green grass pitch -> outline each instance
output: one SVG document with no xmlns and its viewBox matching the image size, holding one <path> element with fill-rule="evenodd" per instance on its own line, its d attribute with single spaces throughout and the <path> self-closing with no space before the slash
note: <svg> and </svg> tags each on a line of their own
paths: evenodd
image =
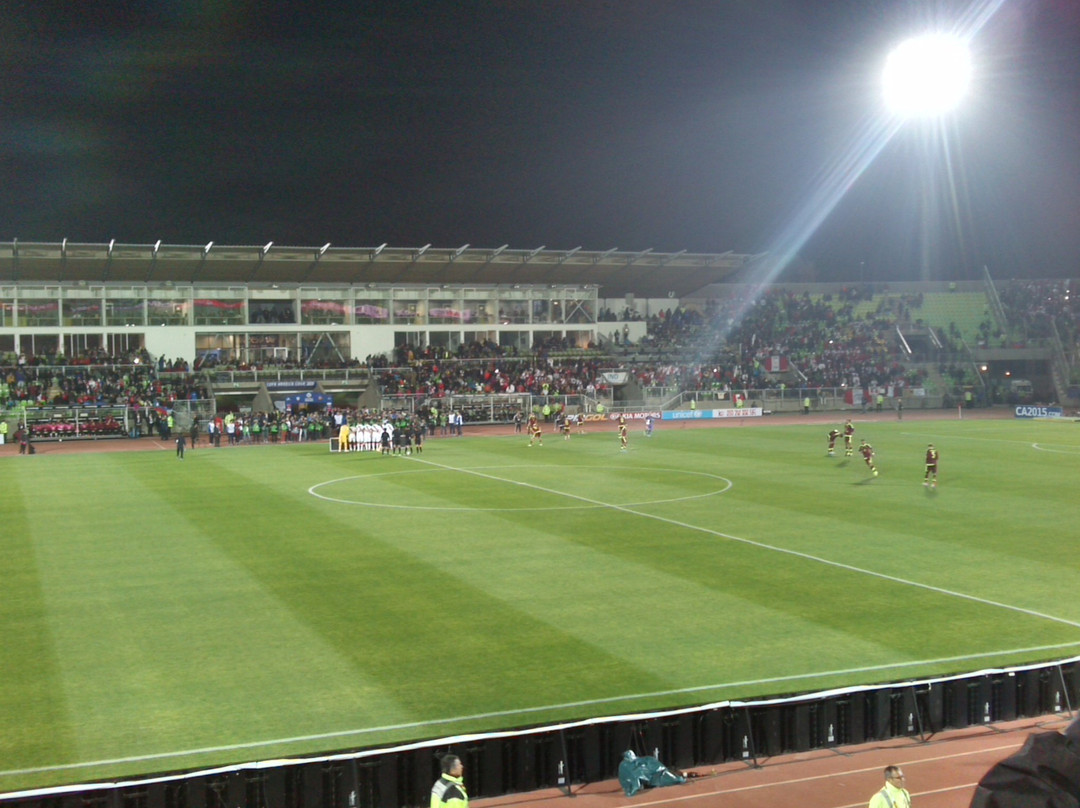
<svg viewBox="0 0 1080 808">
<path fill-rule="evenodd" d="M 930 676 L 1080 654 L 1080 553 L 1077 548 L 1076 480 L 1080 479 L 1080 427 L 1070 423 L 942 420 L 858 424 L 856 436 L 873 442 L 881 475 L 873 479 L 860 458 L 826 457 L 826 426 L 764 426 L 684 430 L 659 428 L 649 440 L 635 426 L 623 454 L 611 429 L 527 448 L 524 436 L 430 440 L 418 458 L 330 454 L 323 445 L 190 450 L 182 463 L 170 451 L 4 457 L 0 502 L 3 591 L 0 597 L 0 791 L 379 744 L 576 718 Z M 942 450 L 939 489 L 921 486 L 926 443 Z"/>
</svg>

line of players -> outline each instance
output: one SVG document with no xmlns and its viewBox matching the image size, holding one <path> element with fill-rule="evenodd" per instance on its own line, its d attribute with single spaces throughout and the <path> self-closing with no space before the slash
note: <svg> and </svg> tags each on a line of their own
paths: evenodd
<svg viewBox="0 0 1080 808">
<path fill-rule="evenodd" d="M 378 451 L 385 455 L 404 455 L 419 454 L 423 452 L 424 429 L 422 424 L 407 421 L 396 424 L 389 420 L 381 422 L 344 423 L 339 427 L 338 440 L 339 451 L 348 452 Z"/>
<path fill-rule="evenodd" d="M 844 439 L 845 456 L 850 457 L 854 455 L 853 441 L 855 428 L 850 418 L 845 421 L 842 431 L 834 428 L 827 433 L 828 443 L 827 456 L 835 456 L 835 447 L 837 439 L 842 435 Z M 931 442 L 927 448 L 925 455 L 925 470 L 923 483 L 924 487 L 937 488 L 939 451 Z M 873 447 L 863 438 L 858 447 L 858 451 L 863 456 L 864 461 L 874 477 L 878 476 L 879 472 L 874 461 L 875 457 Z"/>
<path fill-rule="evenodd" d="M 569 440 L 574 423 L 578 426 L 578 434 L 584 434 L 584 415 L 564 415 L 560 413 L 555 419 L 555 429 L 563 435 L 564 440 Z M 537 416 L 533 414 L 529 417 L 526 427 L 529 438 L 528 446 L 531 447 L 535 444 L 543 446 L 541 425 Z M 628 427 L 625 415 L 620 414 L 618 420 L 618 432 L 620 451 L 625 452 L 628 448 Z M 652 437 L 655 424 L 653 416 L 647 416 L 645 420 L 645 437 Z"/>
</svg>

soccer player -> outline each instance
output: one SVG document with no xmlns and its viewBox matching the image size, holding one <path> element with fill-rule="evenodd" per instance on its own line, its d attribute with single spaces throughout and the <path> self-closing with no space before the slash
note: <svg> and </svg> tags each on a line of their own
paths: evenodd
<svg viewBox="0 0 1080 808">
<path fill-rule="evenodd" d="M 923 485 L 936 488 L 937 484 L 938 468 L 939 453 L 933 444 L 929 444 L 926 451 L 925 460 L 926 468 Z"/>
<path fill-rule="evenodd" d="M 572 416 L 564 414 L 562 422 L 562 433 L 565 441 L 569 441 L 571 436 L 572 420 Z"/>
<path fill-rule="evenodd" d="M 645 437 L 651 437 L 653 433 L 654 425 L 654 418 L 651 416 L 647 416 L 645 420 Z"/>
<path fill-rule="evenodd" d="M 532 447 L 535 441 L 542 447 L 542 435 L 541 426 L 536 415 L 532 414 L 529 418 L 527 428 L 530 438 L 528 446 Z"/>
<path fill-rule="evenodd" d="M 874 477 L 878 476 L 878 470 L 873 462 L 874 456 L 874 451 L 871 445 L 865 439 L 860 442 L 859 449 L 860 453 L 862 454 L 867 465 Z"/>
<path fill-rule="evenodd" d="M 845 456 L 850 457 L 853 455 L 853 437 L 855 429 L 850 418 L 847 418 L 843 430 L 845 449 Z"/>
<path fill-rule="evenodd" d="M 835 456 L 835 445 L 836 441 L 841 434 L 839 430 L 833 427 L 828 434 L 828 450 L 827 452 L 828 456 Z"/>
<path fill-rule="evenodd" d="M 628 434 L 625 416 L 620 416 L 618 430 L 620 445 L 620 451 L 627 452 L 628 440 Z"/>
</svg>

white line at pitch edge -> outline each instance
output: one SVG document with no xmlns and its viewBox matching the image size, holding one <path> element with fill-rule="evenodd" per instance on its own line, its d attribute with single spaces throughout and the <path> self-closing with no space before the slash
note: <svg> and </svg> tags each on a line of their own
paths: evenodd
<svg viewBox="0 0 1080 808">
<path fill-rule="evenodd" d="M 765 783 L 682 796 L 648 802 L 634 803 L 635 808 L 646 808 L 710 797 L 768 789 L 855 775 L 881 771 L 880 765 L 819 775 L 814 775 L 771 783 Z M 902 764 L 910 768 L 926 763 L 934 763 L 964 757 L 1002 752 L 1017 749 L 1020 743 L 980 749 L 916 760 L 908 760 Z M 967 783 L 912 794 L 913 797 L 941 793 L 974 787 L 978 783 Z M 839 808 L 860 808 L 866 804 L 866 799 L 859 802 Z"/>
<path fill-rule="evenodd" d="M 837 675 L 906 668 L 920 665 L 969 660 L 1018 653 L 1066 648 L 1080 646 L 1079 642 L 998 651 L 936 659 L 905 662 L 726 683 L 604 698 L 431 720 L 411 722 L 386 726 L 300 736 L 290 738 L 250 742 L 104 760 L 4 771 L 0 771 L 0 776 L 11 776 L 103 766 L 280 745 L 307 741 L 360 736 L 375 733 L 534 713 L 546 711 L 614 703 L 733 687 L 795 681 Z M 1001 603 L 832 561 L 801 552 L 774 546 L 701 527 L 564 492 L 420 459 L 412 458 L 416 462 L 567 497 L 739 542 L 862 574 L 1014 611 L 1080 628 L 1080 623 Z"/>
<path fill-rule="evenodd" d="M 422 727 L 438 726 L 462 722 L 592 706 L 728 688 L 796 681 L 831 676 L 899 669 L 946 662 L 954 662 L 1037 651 L 1056 650 L 1079 646 L 1080 642 L 985 652 L 935 659 L 892 663 L 854 668 L 697 686 L 645 693 L 616 696 L 469 715 L 342 731 L 315 734 L 151 754 L 4 771 L 0 771 L 0 777 L 79 769 L 161 759 L 190 757 L 196 755 L 351 737 Z"/>
</svg>

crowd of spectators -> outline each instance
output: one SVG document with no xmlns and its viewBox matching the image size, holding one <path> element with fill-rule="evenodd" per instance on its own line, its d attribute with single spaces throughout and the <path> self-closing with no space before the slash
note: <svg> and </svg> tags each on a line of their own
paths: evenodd
<svg viewBox="0 0 1080 808">
<path fill-rule="evenodd" d="M 188 371 L 186 361 L 159 359 L 156 364 L 143 349 L 118 356 L 110 356 L 98 351 L 70 358 L 65 357 L 5 356 L 0 363 L 0 407 L 25 406 L 95 407 L 112 406 L 171 408 L 176 400 L 193 400 L 209 398 L 209 391 L 197 376 Z"/>
<path fill-rule="evenodd" d="M 1038 340 L 1050 337 L 1055 326 L 1062 341 L 1069 346 L 1076 346 L 1080 341 L 1080 302 L 1075 294 L 1075 283 L 1069 280 L 1029 280 L 1010 282 L 1001 286 L 999 295 L 1011 331 L 1015 331 L 1019 338 L 1025 340 Z"/>
<path fill-rule="evenodd" d="M 854 287 L 833 295 L 813 297 L 780 289 L 753 289 L 719 300 L 708 300 L 703 311 L 679 307 L 659 312 L 648 320 L 648 334 L 640 343 L 640 349 L 655 355 L 666 368 L 678 359 L 685 365 L 688 359 L 700 366 L 699 384 L 710 388 L 720 382 L 736 387 L 769 388 L 782 385 L 814 388 L 918 383 L 919 379 L 910 375 L 890 335 L 901 312 L 880 305 L 878 311 L 857 317 L 853 307 L 870 292 Z M 782 356 L 786 368 L 794 368 L 795 378 L 780 373 L 771 363 Z"/>
<path fill-rule="evenodd" d="M 806 389 L 919 386 L 927 372 L 909 367 L 895 340 L 896 325 L 909 325 L 922 304 L 922 294 L 883 295 L 874 309 L 860 304 L 874 297 L 866 287 L 850 287 L 832 295 L 816 295 L 766 287 L 708 300 L 702 309 L 676 306 L 647 317 L 647 335 L 636 344 L 583 349 L 562 336 L 538 340 L 528 353 L 487 340 L 465 343 L 453 350 L 438 346 L 398 346 L 391 355 L 372 355 L 363 360 L 325 360 L 318 367 L 370 367 L 382 393 L 436 400 L 449 395 L 529 394 L 535 396 L 602 395 L 610 388 L 605 372 L 628 368 L 638 386 L 672 391 L 723 391 L 786 388 Z M 175 401 L 205 399 L 212 394 L 184 359 L 152 358 L 143 348 L 114 357 L 99 349 L 75 357 L 0 355 L 0 406 L 130 406 L 156 427 L 152 413 L 171 408 Z M 1000 295 L 1011 328 L 1029 338 L 1046 337 L 1052 321 L 1071 347 L 1080 333 L 1080 306 L 1070 293 L 1070 281 L 1025 281 L 1003 284 Z M 208 358 L 199 366 L 241 370 L 311 368 L 311 364 L 271 358 L 256 364 Z M 942 378 L 959 387 L 970 381 L 964 366 L 945 362 L 938 369 Z M 940 333 L 946 347 L 961 338 L 954 324 Z M 275 416 L 265 416 L 261 434 L 269 436 Z"/>
</svg>

